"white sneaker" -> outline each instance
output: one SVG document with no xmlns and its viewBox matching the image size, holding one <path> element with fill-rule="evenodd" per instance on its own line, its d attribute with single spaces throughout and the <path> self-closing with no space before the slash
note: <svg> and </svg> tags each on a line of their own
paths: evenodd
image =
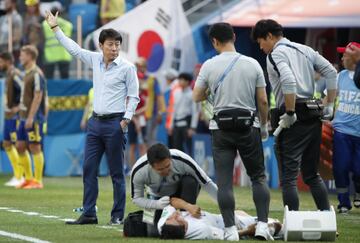
<svg viewBox="0 0 360 243">
<path fill-rule="evenodd" d="M 255 237 L 261 240 L 268 240 L 275 241 L 270 233 L 269 228 L 267 223 L 259 221 L 256 226 Z"/>
<path fill-rule="evenodd" d="M 235 226 L 227 227 L 224 229 L 224 240 L 233 241 L 239 241 L 239 236 L 236 226 L 234 225 Z"/>
<path fill-rule="evenodd" d="M 350 209 L 346 207 L 342 206 L 344 207 L 342 207 L 337 211 L 341 214 L 347 214 L 348 213 Z"/>
<path fill-rule="evenodd" d="M 353 204 L 355 206 L 353 207 L 360 208 L 360 193 L 355 193 Z"/>
<path fill-rule="evenodd" d="M 4 184 L 5 186 L 14 187 L 15 187 L 23 183 L 24 182 L 24 178 L 18 179 L 14 177 L 12 177 L 9 181 Z"/>
</svg>

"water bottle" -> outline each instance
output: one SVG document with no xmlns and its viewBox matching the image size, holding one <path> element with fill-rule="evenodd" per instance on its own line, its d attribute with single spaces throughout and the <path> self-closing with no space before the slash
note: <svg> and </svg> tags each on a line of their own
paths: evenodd
<svg viewBox="0 0 360 243">
<path fill-rule="evenodd" d="M 82 213 L 84 211 L 83 207 L 77 207 L 79 208 L 75 208 L 74 207 L 73 212 Z M 95 210 L 97 213 L 98 209 L 97 206 L 95 206 Z"/>
</svg>

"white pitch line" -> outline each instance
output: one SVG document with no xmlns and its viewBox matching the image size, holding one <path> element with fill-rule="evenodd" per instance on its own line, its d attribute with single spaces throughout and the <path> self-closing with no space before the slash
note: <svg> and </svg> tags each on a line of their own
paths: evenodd
<svg viewBox="0 0 360 243">
<path fill-rule="evenodd" d="M 95 226 L 98 228 L 107 229 L 111 229 L 121 232 L 123 232 L 123 230 L 119 228 L 112 226 Z"/>
<path fill-rule="evenodd" d="M 59 218 L 60 221 L 65 221 L 63 222 L 69 221 L 73 221 L 76 219 L 68 218 Z"/>
<path fill-rule="evenodd" d="M 46 215 L 36 212 L 28 212 L 20 210 L 7 207 L 0 207 L 0 210 L 4 210 L 10 212 L 17 213 L 21 213 L 25 215 L 32 216 L 37 216 L 43 218 L 50 219 L 54 219 L 65 222 L 68 221 L 73 221 L 76 219 L 68 218 L 62 218 L 58 216 L 50 215 Z M 98 225 L 100 226 L 95 226 L 98 228 L 116 230 L 122 232 L 123 230 L 118 228 L 114 226 L 102 226 Z"/>
<path fill-rule="evenodd" d="M 40 215 L 40 217 L 50 219 L 59 219 L 60 217 L 59 216 L 49 215 Z"/>
<path fill-rule="evenodd" d="M 29 242 L 38 243 L 51 243 L 48 241 L 46 241 L 31 237 L 22 235 L 20 234 L 7 232 L 5 231 L 1 231 L 0 229 L 0 236 L 3 236 L 8 237 L 13 239 L 17 239 Z"/>
<path fill-rule="evenodd" d="M 40 216 L 40 213 L 34 212 L 22 212 L 26 215 L 33 216 Z"/>
<path fill-rule="evenodd" d="M 15 209 L 9 209 L 5 211 L 16 213 L 24 213 L 24 211 Z"/>
</svg>

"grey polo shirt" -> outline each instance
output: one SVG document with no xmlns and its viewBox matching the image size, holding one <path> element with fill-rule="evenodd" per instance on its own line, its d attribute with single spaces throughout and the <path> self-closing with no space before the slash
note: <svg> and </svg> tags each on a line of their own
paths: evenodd
<svg viewBox="0 0 360 243">
<path fill-rule="evenodd" d="M 266 87 L 263 71 L 259 63 L 254 59 L 240 54 L 236 52 L 224 52 L 208 60 L 204 63 L 196 80 L 195 87 L 202 88 L 210 88 L 212 95 L 215 88 L 215 84 L 226 69 L 237 56 L 241 55 L 219 87 L 216 93 L 214 101 L 214 113 L 216 114 L 221 110 L 236 108 L 241 108 L 256 112 L 256 104 L 255 100 L 256 96 L 256 87 Z M 217 125 L 215 121 L 211 119 L 209 129 L 217 129 Z"/>
<path fill-rule="evenodd" d="M 158 197 L 169 196 L 175 194 L 178 188 L 182 176 L 187 175 L 192 175 L 216 202 L 217 200 L 217 186 L 190 156 L 179 150 L 175 149 L 170 149 L 171 159 L 171 170 L 168 176 L 162 177 L 154 170 L 152 168 L 148 162 L 147 155 L 142 156 L 135 164 L 131 172 L 131 196 L 133 203 L 140 207 L 148 209 L 155 209 L 156 200 L 145 198 L 145 190 L 146 186 L 150 195 Z"/>
<path fill-rule="evenodd" d="M 271 53 L 267 57 L 267 69 L 270 81 L 276 100 L 276 106 L 279 108 L 284 102 L 284 94 L 291 94 L 295 93 L 297 98 L 311 98 L 314 96 L 315 86 L 315 71 L 319 72 L 326 81 L 326 89 L 336 89 L 336 76 L 337 78 L 336 69 L 331 64 L 331 63 L 318 53 L 308 46 L 289 41 L 287 38 L 283 38 L 276 43 Z"/>
</svg>

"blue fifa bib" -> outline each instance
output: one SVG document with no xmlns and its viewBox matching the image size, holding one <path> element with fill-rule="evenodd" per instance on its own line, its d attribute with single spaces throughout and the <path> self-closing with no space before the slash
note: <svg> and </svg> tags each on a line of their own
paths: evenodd
<svg viewBox="0 0 360 243">
<path fill-rule="evenodd" d="M 339 102 L 338 106 L 336 110 L 335 117 L 332 123 L 335 130 L 342 133 L 354 136 L 360 137 L 360 90 L 356 86 L 353 79 L 353 75 L 348 70 L 344 70 L 339 73 L 338 80 L 338 98 Z"/>
</svg>

